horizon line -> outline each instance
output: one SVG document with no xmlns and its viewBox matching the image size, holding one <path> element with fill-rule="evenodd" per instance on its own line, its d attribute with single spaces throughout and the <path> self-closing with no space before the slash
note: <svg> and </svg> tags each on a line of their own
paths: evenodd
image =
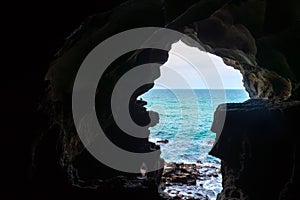
<svg viewBox="0 0 300 200">
<path fill-rule="evenodd" d="M 245 88 L 210 88 L 212 89 L 206 88 L 174 88 L 170 89 L 166 88 L 152 88 L 149 90 L 243 90 L 247 91 L 246 90 Z"/>
</svg>

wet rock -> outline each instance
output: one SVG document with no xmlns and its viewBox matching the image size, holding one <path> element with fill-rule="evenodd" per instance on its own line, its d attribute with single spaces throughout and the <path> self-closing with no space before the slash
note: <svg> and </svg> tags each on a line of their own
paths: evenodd
<svg viewBox="0 0 300 200">
<path fill-rule="evenodd" d="M 166 187 L 164 191 L 168 194 L 170 199 L 198 199 L 196 200 L 212 199 L 216 198 L 217 194 L 221 189 L 220 187 L 217 192 L 209 189 L 210 185 L 218 186 L 217 185 L 221 186 L 221 176 L 219 168 L 221 166 L 218 164 L 213 164 L 200 166 L 195 164 L 173 163 L 166 163 L 165 169 L 163 175 L 162 181 L 165 183 Z"/>
<path fill-rule="evenodd" d="M 166 140 L 158 140 L 157 143 L 162 143 L 167 144 L 169 142 L 166 138 Z"/>
</svg>

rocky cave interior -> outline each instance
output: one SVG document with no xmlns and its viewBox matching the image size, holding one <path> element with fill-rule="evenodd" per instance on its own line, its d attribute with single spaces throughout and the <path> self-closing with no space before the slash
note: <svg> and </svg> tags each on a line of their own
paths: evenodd
<svg viewBox="0 0 300 200">
<path fill-rule="evenodd" d="M 103 197 L 107 194 L 113 199 L 163 199 L 158 193 L 162 170 L 149 173 L 147 180 L 135 180 L 136 175 L 116 171 L 98 162 L 82 145 L 77 135 L 72 116 L 71 102 L 72 86 L 78 69 L 85 56 L 100 42 L 117 33 L 134 28 L 143 27 L 164 27 L 184 33 L 201 43 L 205 50 L 222 58 L 225 64 L 233 67 L 241 72 L 245 88 L 251 99 L 244 103 L 221 105 L 216 110 L 212 129 L 219 137 L 210 154 L 221 159 L 221 169 L 223 180 L 223 190 L 216 199 L 297 199 L 297 185 L 299 181 L 298 164 L 299 156 L 297 115 L 300 107 L 299 96 L 299 83 L 300 77 L 298 56 L 299 32 L 299 2 L 290 0 L 284 2 L 265 0 L 191 0 L 184 1 L 174 0 L 130 0 L 125 2 L 115 1 L 98 12 L 86 13 L 86 19 L 65 41 L 63 47 L 59 50 L 46 75 L 46 83 L 39 109 L 46 119 L 41 132 L 35 137 L 31 153 L 32 163 L 30 182 L 30 191 L 33 199 L 37 199 L 41 196 L 51 199 L 58 197 L 75 199 Z M 110 99 L 114 85 L 122 75 L 135 66 L 152 62 L 163 64 L 168 60 L 168 52 L 154 49 L 144 49 L 125 54 L 110 65 L 99 83 L 95 101 L 99 123 L 104 127 L 107 137 L 118 146 L 133 152 L 147 152 L 160 148 L 146 139 L 132 138 L 120 130 L 111 116 Z M 149 114 L 137 102 L 137 97 L 151 89 L 154 84 L 148 84 L 138 89 L 132 96 L 130 103 L 130 112 L 134 121 L 139 125 L 148 125 L 150 121 Z M 226 111 L 225 127 L 220 128 L 219 120 Z M 155 80 L 159 75 L 149 71 L 149 77 Z M 157 162 L 163 162 L 162 158 L 157 158 Z"/>
</svg>

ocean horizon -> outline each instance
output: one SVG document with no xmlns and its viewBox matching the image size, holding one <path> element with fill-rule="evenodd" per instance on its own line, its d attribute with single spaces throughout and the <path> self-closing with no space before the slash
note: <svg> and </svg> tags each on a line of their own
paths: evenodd
<svg viewBox="0 0 300 200">
<path fill-rule="evenodd" d="M 139 97 L 148 102 L 148 103 L 145 107 L 149 110 L 153 110 L 159 114 L 159 123 L 155 126 L 150 128 L 150 141 L 155 142 L 168 140 L 168 143 L 160 143 L 162 155 L 166 162 L 172 162 L 195 163 L 200 161 L 204 163 L 216 163 L 220 160 L 208 154 L 214 143 L 216 135 L 210 130 L 213 120 L 214 113 L 218 105 L 224 103 L 240 103 L 249 99 L 248 93 L 242 89 L 174 89 L 170 90 L 166 89 L 154 88 Z"/>
</svg>

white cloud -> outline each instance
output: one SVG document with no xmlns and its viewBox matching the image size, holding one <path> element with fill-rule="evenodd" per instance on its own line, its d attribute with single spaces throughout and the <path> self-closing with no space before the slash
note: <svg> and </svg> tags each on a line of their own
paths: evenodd
<svg viewBox="0 0 300 200">
<path fill-rule="evenodd" d="M 187 46 L 187 45 L 180 41 L 172 45 L 172 49 L 169 53 L 169 59 L 161 68 L 161 77 L 155 81 L 155 88 L 168 87 L 174 89 L 185 89 L 190 88 L 197 89 L 195 88 L 204 89 L 244 89 L 242 81 L 242 76 L 238 70 L 236 70 L 229 66 L 227 66 L 223 63 L 222 59 L 214 55 L 204 52 L 203 52 L 196 48 Z"/>
</svg>

